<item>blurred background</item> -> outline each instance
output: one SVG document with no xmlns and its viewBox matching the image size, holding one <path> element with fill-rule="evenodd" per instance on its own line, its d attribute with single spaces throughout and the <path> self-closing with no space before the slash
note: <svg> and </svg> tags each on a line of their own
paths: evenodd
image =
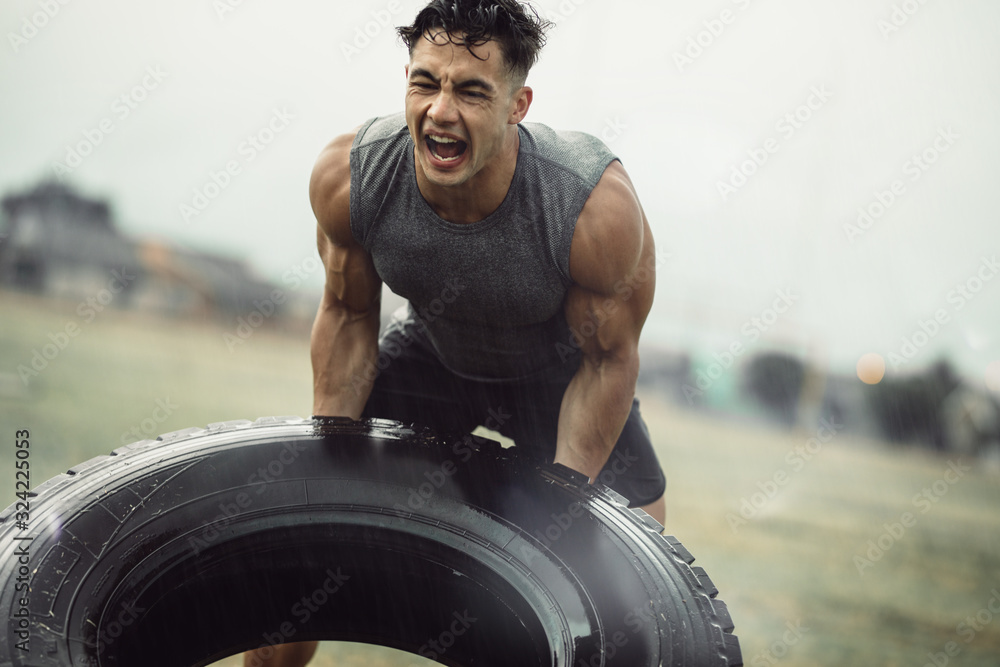
<svg viewBox="0 0 1000 667">
<path fill-rule="evenodd" d="M 658 243 L 657 297 L 643 334 L 643 365 L 639 393 L 668 478 L 668 525 L 714 578 L 734 615 L 747 664 L 996 665 L 1000 657 L 1000 426 L 1000 190 L 992 183 L 1000 174 L 1000 5 L 983 0 L 795 2 L 791 0 L 640 1 L 544 0 L 535 6 L 557 25 L 529 81 L 536 95 L 528 120 L 597 134 L 620 156 L 636 186 Z M 402 110 L 405 56 L 392 27 L 410 22 L 423 2 L 408 0 L 315 1 L 181 0 L 171 2 L 7 0 L 0 11 L 0 77 L 4 122 L 0 134 L 0 420 L 5 430 L 31 429 L 34 484 L 115 447 L 179 428 L 274 414 L 308 414 L 312 403 L 307 335 L 323 281 L 306 187 L 314 160 L 326 142 L 369 118 Z M 411 664 L 416 658 L 362 646 L 328 644 L 315 664 Z M 384 316 L 400 301 L 387 293 Z"/>
</svg>

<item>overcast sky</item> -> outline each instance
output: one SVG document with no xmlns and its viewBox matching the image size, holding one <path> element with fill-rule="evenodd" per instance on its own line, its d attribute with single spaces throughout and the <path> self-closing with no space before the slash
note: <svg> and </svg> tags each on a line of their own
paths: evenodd
<svg viewBox="0 0 1000 667">
<path fill-rule="evenodd" d="M 904 357 L 903 337 L 914 343 L 914 360 L 889 371 L 903 374 L 948 354 L 978 383 L 1000 362 L 1000 274 L 991 262 L 1000 249 L 1000 39 L 1000 5 L 993 0 L 838 0 L 676 0 L 547 0 L 535 4 L 558 24 L 530 80 L 536 99 L 527 120 L 605 137 L 634 178 L 660 250 L 669 254 L 660 268 L 656 302 L 644 335 L 646 342 L 713 353 L 740 342 L 750 349 L 787 346 L 847 371 L 867 352 Z M 316 253 L 307 184 L 314 158 L 328 140 L 371 117 L 402 110 L 405 54 L 388 24 L 409 23 L 422 1 L 178 0 L 169 3 L 128 0 L 5 0 L 0 11 L 0 81 L 4 122 L 0 130 L 0 194 L 25 188 L 67 166 L 66 182 L 112 201 L 118 225 L 132 236 L 162 238 L 243 258 L 273 279 Z M 230 162 L 234 172 L 208 202 L 196 198 Z M 83 142 L 97 145 L 78 160 L 67 151 Z M 859 209 L 869 209 L 873 216 L 858 223 Z"/>
</svg>

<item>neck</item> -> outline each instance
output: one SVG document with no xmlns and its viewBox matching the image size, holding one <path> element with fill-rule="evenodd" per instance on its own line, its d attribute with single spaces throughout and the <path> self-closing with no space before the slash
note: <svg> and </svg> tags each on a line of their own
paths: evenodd
<svg viewBox="0 0 1000 667">
<path fill-rule="evenodd" d="M 422 195 L 438 216 L 447 221 L 458 224 L 467 224 L 483 220 L 500 207 L 506 197 L 514 177 L 519 151 L 520 139 L 518 126 L 512 125 L 501 152 L 487 165 L 466 182 L 456 186 L 440 186 L 429 182 L 425 177 L 420 167 L 419 161 L 415 161 L 418 187 Z"/>
</svg>

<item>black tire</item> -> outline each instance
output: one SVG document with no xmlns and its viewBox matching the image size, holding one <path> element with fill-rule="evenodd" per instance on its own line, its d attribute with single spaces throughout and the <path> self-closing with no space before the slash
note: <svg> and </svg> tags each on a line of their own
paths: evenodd
<svg viewBox="0 0 1000 667">
<path fill-rule="evenodd" d="M 11 618 L 0 645 L 0 666 L 177 667 L 206 664 L 241 651 L 280 642 L 327 639 L 375 643 L 410 651 L 449 665 L 570 666 L 742 665 L 728 612 L 708 577 L 676 539 L 659 536 L 660 526 L 643 512 L 626 508 L 623 498 L 563 467 L 528 461 L 490 440 L 468 436 L 448 437 L 382 420 L 271 418 L 184 430 L 134 444 L 82 464 L 34 489 L 27 532 L 15 524 L 13 505 L 0 515 L 0 606 Z M 27 596 L 16 584 L 26 571 L 31 583 Z"/>
</svg>

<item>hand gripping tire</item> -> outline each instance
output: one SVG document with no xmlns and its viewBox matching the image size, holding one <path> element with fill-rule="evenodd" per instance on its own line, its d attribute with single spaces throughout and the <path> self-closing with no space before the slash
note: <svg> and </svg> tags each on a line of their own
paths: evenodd
<svg viewBox="0 0 1000 667">
<path fill-rule="evenodd" d="M 14 505 L 0 514 L 0 606 L 10 619 L 0 641 L 0 667 L 97 666 L 198 667 L 241 651 L 291 641 L 332 639 L 380 644 L 416 653 L 448 665 L 615 667 L 743 664 L 729 614 L 703 569 L 689 567 L 693 557 L 644 512 L 627 509 L 622 497 L 561 466 L 528 461 L 494 442 L 471 436 L 448 437 L 382 420 L 271 418 L 190 429 L 135 443 L 86 462 L 32 491 L 29 526 L 17 525 Z"/>
</svg>

